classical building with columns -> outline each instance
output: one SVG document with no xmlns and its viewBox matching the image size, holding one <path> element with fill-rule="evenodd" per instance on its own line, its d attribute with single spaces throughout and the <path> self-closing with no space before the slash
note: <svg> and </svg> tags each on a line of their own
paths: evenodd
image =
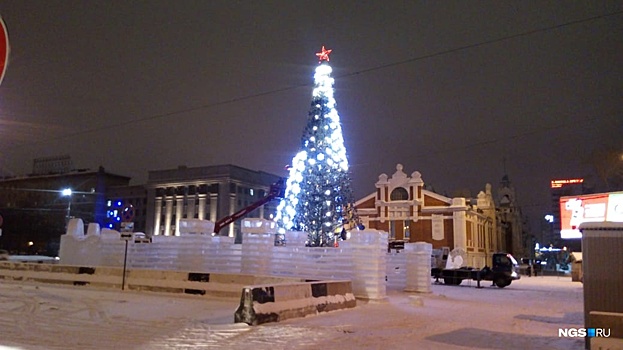
<svg viewBox="0 0 623 350">
<path fill-rule="evenodd" d="M 219 165 L 192 168 L 181 166 L 175 169 L 152 171 L 148 172 L 147 193 L 147 208 L 146 233 L 150 235 L 179 235 L 179 219 L 192 218 L 209 220 L 215 222 L 222 218 L 232 214 L 266 196 L 270 189 L 270 185 L 279 181 L 279 176 L 260 171 L 255 171 L 232 165 Z M 269 219 L 275 214 L 277 203 L 272 201 L 245 216 Z M 236 241 L 240 241 L 240 222 L 234 222 L 222 230 L 219 234 L 237 238 Z"/>
<path fill-rule="evenodd" d="M 382 173 L 375 185 L 377 191 L 355 202 L 358 215 L 366 227 L 389 232 L 390 240 L 404 240 L 408 242 L 421 241 L 431 243 L 434 248 L 449 247 L 450 249 L 461 248 L 467 253 L 467 265 L 480 268 L 490 263 L 490 256 L 501 249 L 504 241 L 496 224 L 495 206 L 491 191 L 491 185 L 487 184 L 485 191 L 481 191 L 475 200 L 463 198 L 449 198 L 425 189 L 421 174 L 416 171 L 409 176 L 403 172 L 403 165 L 397 164 L 395 173 L 390 177 Z"/>
</svg>

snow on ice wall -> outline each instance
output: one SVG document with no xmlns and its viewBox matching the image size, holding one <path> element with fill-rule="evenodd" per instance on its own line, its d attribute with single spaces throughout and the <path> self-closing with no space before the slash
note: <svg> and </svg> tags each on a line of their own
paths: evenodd
<svg viewBox="0 0 623 350">
<path fill-rule="evenodd" d="M 387 286 L 393 289 L 398 289 L 405 288 L 406 284 L 406 270 L 407 262 L 406 255 L 403 250 L 398 250 L 392 249 L 390 252 L 386 253 L 386 264 Z"/>
<path fill-rule="evenodd" d="M 317 279 L 352 280 L 353 295 L 363 298 L 381 299 L 386 297 L 386 260 L 388 237 L 386 232 L 374 230 L 355 231 L 348 241 L 340 242 L 340 247 L 305 247 L 306 234 L 302 232 L 286 232 L 285 245 L 275 247 L 275 236 L 270 225 L 251 224 L 243 224 L 243 244 L 234 244 L 234 237 L 191 234 L 176 236 L 153 236 L 151 243 L 137 243 L 132 240 L 128 242 L 127 267 L 132 268 L 226 273 L 238 273 L 295 277 L 303 277 L 309 279 Z M 88 266 L 123 266 L 125 247 L 126 242 L 120 239 L 120 232 L 103 229 L 99 235 L 91 234 L 84 235 L 79 232 L 80 223 L 76 223 L 61 237 L 60 264 Z M 258 233 L 258 227 L 265 227 L 268 232 Z M 193 223 L 192 227 L 200 227 L 202 224 Z M 252 221 L 260 219 L 244 219 Z"/>
<path fill-rule="evenodd" d="M 413 244 L 409 244 L 405 245 L 405 253 L 407 257 L 407 265 L 409 268 L 407 271 L 406 286 L 405 290 L 408 291 L 427 293 L 431 293 L 431 266 L 432 244 L 424 242 L 416 242 Z"/>
<path fill-rule="evenodd" d="M 386 258 L 388 243 L 388 233 L 383 231 L 367 229 L 369 230 L 359 231 L 352 234 L 350 239 L 341 243 L 345 251 L 350 251 L 352 255 L 353 271 L 351 276 L 353 292 L 356 296 L 364 295 L 371 299 L 381 299 L 386 297 Z"/>
</svg>

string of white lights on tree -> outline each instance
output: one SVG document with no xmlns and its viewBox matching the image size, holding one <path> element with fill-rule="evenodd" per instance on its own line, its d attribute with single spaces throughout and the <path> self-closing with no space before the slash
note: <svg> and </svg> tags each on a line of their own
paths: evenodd
<svg viewBox="0 0 623 350">
<path fill-rule="evenodd" d="M 333 91 L 334 78 L 331 78 L 332 69 L 328 63 L 330 51 L 323 46 L 321 52 L 317 53 L 319 64 L 315 71 L 314 79 L 315 85 L 306 127 L 303 132 L 300 151 L 293 158 L 286 184 L 285 197 L 280 201 L 275 219 L 282 229 L 303 231 L 308 233 L 308 246 L 332 246 L 338 237 L 345 238 L 340 233 L 345 232 L 345 224 L 358 225 L 358 220 L 355 211 L 347 155 Z"/>
</svg>

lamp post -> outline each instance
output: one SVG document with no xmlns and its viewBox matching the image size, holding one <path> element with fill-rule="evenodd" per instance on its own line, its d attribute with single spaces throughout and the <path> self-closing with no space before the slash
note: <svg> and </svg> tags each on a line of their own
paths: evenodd
<svg viewBox="0 0 623 350">
<path fill-rule="evenodd" d="M 546 244 L 552 243 L 554 239 L 554 223 L 555 217 L 551 214 L 545 215 L 545 219 L 548 224 L 548 242 L 541 242 L 545 245 Z"/>
<path fill-rule="evenodd" d="M 66 196 L 69 197 L 68 202 L 66 216 L 66 228 L 68 224 L 71 216 L 70 216 L 72 197 L 72 191 L 70 188 L 66 188 L 61 191 L 62 196 Z"/>
</svg>

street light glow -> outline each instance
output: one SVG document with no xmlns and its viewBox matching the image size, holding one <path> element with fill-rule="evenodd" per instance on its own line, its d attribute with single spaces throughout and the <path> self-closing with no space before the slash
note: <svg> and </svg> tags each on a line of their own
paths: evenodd
<svg viewBox="0 0 623 350">
<path fill-rule="evenodd" d="M 71 217 L 71 208 L 72 196 L 72 192 L 71 188 L 64 188 L 66 189 L 62 189 L 61 193 L 63 197 L 64 196 L 69 197 L 68 200 L 66 212 L 65 222 L 65 226 L 67 229 L 69 221 Z"/>
</svg>

